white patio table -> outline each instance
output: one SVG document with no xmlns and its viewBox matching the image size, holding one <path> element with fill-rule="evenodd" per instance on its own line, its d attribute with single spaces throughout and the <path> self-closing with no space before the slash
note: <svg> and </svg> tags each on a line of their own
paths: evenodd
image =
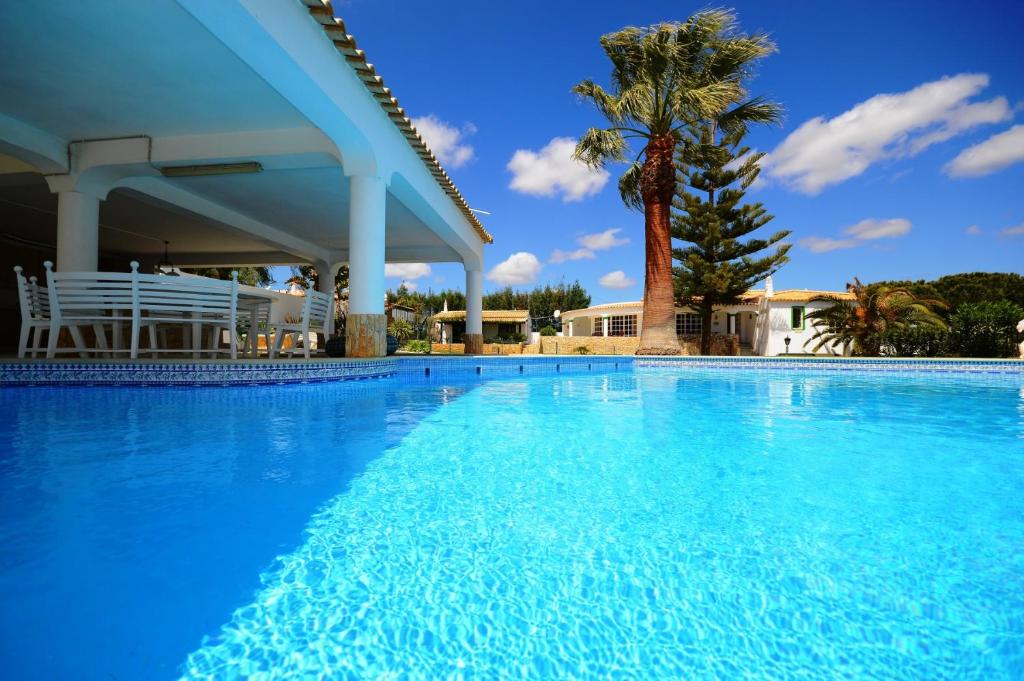
<svg viewBox="0 0 1024 681">
<path fill-rule="evenodd" d="M 248 304 L 251 312 L 249 334 L 253 341 L 252 346 L 249 352 L 254 357 L 258 355 L 259 347 L 257 335 L 259 323 L 265 323 L 271 325 L 278 324 L 290 318 L 297 319 L 301 317 L 305 298 L 282 291 L 277 291 L 245 285 L 239 285 L 239 309 L 244 309 Z M 252 320 L 257 320 L 254 327 Z"/>
<path fill-rule="evenodd" d="M 247 309 L 249 320 L 249 337 L 251 341 L 251 356 L 255 358 L 258 354 L 259 345 L 258 340 L 259 330 L 258 326 L 261 319 L 268 320 L 271 315 L 272 306 L 278 300 L 278 296 L 271 292 L 245 286 L 245 290 L 240 290 L 238 294 L 238 309 Z M 266 306 L 266 313 L 260 309 Z"/>
</svg>

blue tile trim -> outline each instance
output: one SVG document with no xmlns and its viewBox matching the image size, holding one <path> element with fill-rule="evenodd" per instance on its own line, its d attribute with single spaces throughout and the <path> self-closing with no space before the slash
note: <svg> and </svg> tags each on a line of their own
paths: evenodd
<svg viewBox="0 0 1024 681">
<path fill-rule="evenodd" d="M 483 376 L 521 373 L 611 370 L 637 368 L 678 368 L 776 370 L 788 371 L 801 370 L 977 373 L 996 373 L 1024 376 L 1024 361 L 1012 360 L 904 359 L 833 358 L 700 357 L 696 356 L 660 357 L 623 355 L 555 356 L 550 355 L 496 356 L 459 356 L 432 355 L 398 358 L 398 376 L 425 375 L 428 367 L 430 375 L 455 373 L 476 374 Z"/>
<path fill-rule="evenodd" d="M 462 356 L 433 355 L 418 357 L 398 357 L 398 376 L 405 378 L 432 378 L 463 375 L 484 378 L 504 376 L 527 375 L 542 373 L 566 373 L 607 372 L 632 369 L 633 356 L 548 356 L 526 355 L 496 356 Z"/>
<path fill-rule="evenodd" d="M 33 362 L 12 362 L 0 363 L 0 386 L 65 385 L 209 386 L 299 383 L 344 380 L 359 380 L 395 376 L 397 364 L 393 358 L 372 361 L 348 362 L 339 361 L 282 362 L 194 363 L 183 362 L 153 363 Z"/>
<path fill-rule="evenodd" d="M 1024 376 L 1024 361 L 1016 360 L 905 359 L 843 358 L 817 358 L 705 357 L 634 357 L 634 367 L 699 367 L 707 369 L 738 369 L 788 371 L 806 370 L 823 371 L 848 371 L 958 373 L 994 373 Z"/>
<path fill-rule="evenodd" d="M 359 380 L 397 376 L 406 379 L 427 379 L 451 376 L 476 376 L 482 379 L 523 375 L 677 369 L 739 369 L 761 371 L 859 371 L 901 373 L 995 374 L 1024 377 L 1024 361 L 1002 360 L 939 360 L 824 358 L 698 357 L 638 357 L 627 355 L 555 356 L 431 356 L 387 358 L 368 361 L 251 362 L 219 363 L 168 362 L 104 363 L 68 361 L 26 362 L 0 362 L 0 386 L 51 385 L 114 385 L 203 386 L 298 383 L 344 380 Z"/>
</svg>

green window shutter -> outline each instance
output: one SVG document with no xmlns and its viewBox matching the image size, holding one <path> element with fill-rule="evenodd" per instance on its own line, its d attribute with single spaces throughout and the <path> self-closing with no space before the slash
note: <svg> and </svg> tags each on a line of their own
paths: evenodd
<svg viewBox="0 0 1024 681">
<path fill-rule="evenodd" d="M 791 330 L 804 330 L 805 326 L 805 306 L 791 306 Z"/>
</svg>

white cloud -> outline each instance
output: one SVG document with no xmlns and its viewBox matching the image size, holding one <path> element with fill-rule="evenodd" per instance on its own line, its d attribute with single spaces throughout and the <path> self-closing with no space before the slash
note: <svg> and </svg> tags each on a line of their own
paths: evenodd
<svg viewBox="0 0 1024 681">
<path fill-rule="evenodd" d="M 1024 222 L 1015 226 L 1005 228 L 999 232 L 1000 236 L 1024 236 Z"/>
<path fill-rule="evenodd" d="M 507 165 L 507 169 L 512 172 L 513 178 L 509 186 L 513 190 L 530 195 L 551 197 L 560 193 L 564 202 L 578 201 L 601 190 L 609 179 L 609 173 L 602 169 L 595 169 L 573 159 L 576 142 L 573 138 L 556 137 L 538 152 L 522 149 L 516 151 Z"/>
<path fill-rule="evenodd" d="M 446 123 L 433 115 L 426 116 L 412 119 L 412 123 L 433 153 L 443 165 L 453 168 L 461 167 L 473 158 L 474 150 L 472 146 L 464 142 L 464 138 L 476 133 L 476 128 L 469 122 L 460 129 Z"/>
<path fill-rule="evenodd" d="M 487 274 L 487 279 L 506 285 L 520 285 L 532 283 L 540 272 L 542 265 L 534 254 L 527 252 L 519 252 L 511 254 L 507 259 L 490 270 Z"/>
<path fill-rule="evenodd" d="M 629 277 L 621 270 L 617 270 L 604 275 L 599 278 L 599 284 L 604 287 L 614 289 L 623 289 L 631 287 L 637 283 L 635 279 Z"/>
<path fill-rule="evenodd" d="M 841 249 L 852 248 L 858 245 L 858 241 L 851 239 L 837 239 L 813 236 L 809 236 L 799 240 L 799 245 L 815 253 L 822 253 Z"/>
<path fill-rule="evenodd" d="M 416 291 L 418 288 L 418 283 L 414 281 L 404 281 L 400 284 L 410 291 Z"/>
<path fill-rule="evenodd" d="M 884 159 L 917 154 L 933 144 L 947 140 L 976 126 L 1008 120 L 1013 113 L 1004 96 L 976 103 L 967 101 L 989 85 L 989 77 L 984 74 L 961 74 L 922 84 L 908 92 L 876 95 L 834 118 L 816 117 L 802 124 L 761 162 L 769 176 L 806 194 L 816 194 L 830 185 L 837 184 L 863 173 L 872 165 Z"/>
<path fill-rule="evenodd" d="M 972 235 L 976 235 L 980 234 L 982 230 L 977 224 L 969 226 L 964 230 L 966 234 Z"/>
<path fill-rule="evenodd" d="M 1013 164 L 1024 161 L 1024 125 L 1015 125 L 1008 130 L 992 136 L 980 143 L 963 150 L 944 167 L 945 172 L 952 177 L 976 177 L 990 174 Z"/>
<path fill-rule="evenodd" d="M 822 253 L 836 250 L 852 248 L 862 245 L 867 241 L 880 239 L 901 237 L 909 233 L 912 227 L 910 221 L 900 218 L 889 219 L 866 219 L 842 230 L 842 235 L 846 238 L 838 238 L 811 236 L 800 239 L 798 243 L 802 247 L 807 249 L 814 253 Z"/>
<path fill-rule="evenodd" d="M 888 219 L 884 220 L 866 219 L 844 230 L 843 233 L 861 240 L 870 240 L 882 238 L 892 238 L 905 235 L 911 230 L 911 223 L 905 219 Z"/>
<path fill-rule="evenodd" d="M 582 247 L 572 251 L 566 251 L 559 249 L 554 250 L 548 261 L 552 263 L 560 263 L 573 260 L 592 259 L 596 257 L 595 251 L 606 250 L 629 243 L 629 239 L 616 237 L 622 228 L 610 228 L 601 232 L 582 235 L 576 241 Z"/>
<path fill-rule="evenodd" d="M 431 268 L 429 264 L 423 263 L 389 263 L 385 265 L 385 276 L 407 280 L 414 280 L 431 274 Z"/>
<path fill-rule="evenodd" d="M 596 256 L 592 250 L 585 248 L 581 248 L 571 251 L 564 251 L 560 249 L 555 249 L 549 258 L 549 262 L 554 263 L 559 263 L 584 259 L 594 259 Z"/>
<path fill-rule="evenodd" d="M 619 239 L 616 235 L 623 230 L 620 228 L 610 228 L 602 232 L 584 235 L 577 240 L 579 244 L 588 249 L 596 251 L 609 249 L 629 243 L 629 239 L 624 237 Z"/>
</svg>

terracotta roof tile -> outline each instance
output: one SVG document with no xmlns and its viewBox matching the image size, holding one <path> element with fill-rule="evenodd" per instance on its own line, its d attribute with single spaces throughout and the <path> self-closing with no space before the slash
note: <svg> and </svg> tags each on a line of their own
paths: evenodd
<svg viewBox="0 0 1024 681">
<path fill-rule="evenodd" d="M 346 32 L 344 22 L 335 16 L 330 0 L 300 0 L 310 14 L 318 23 L 348 64 L 352 68 L 395 126 L 425 163 L 428 170 L 470 223 L 475 231 L 485 243 L 493 243 L 493 237 L 484 227 L 414 127 L 409 118 L 380 76 L 376 74 L 374 66 L 367 62 L 365 52 L 357 48 L 355 38 Z"/>
<path fill-rule="evenodd" d="M 529 313 L 527 310 L 482 310 L 482 322 L 489 322 L 522 323 L 528 321 Z M 441 322 L 464 321 L 466 316 L 466 311 L 448 311 L 435 314 L 432 318 L 434 321 Z"/>
</svg>

